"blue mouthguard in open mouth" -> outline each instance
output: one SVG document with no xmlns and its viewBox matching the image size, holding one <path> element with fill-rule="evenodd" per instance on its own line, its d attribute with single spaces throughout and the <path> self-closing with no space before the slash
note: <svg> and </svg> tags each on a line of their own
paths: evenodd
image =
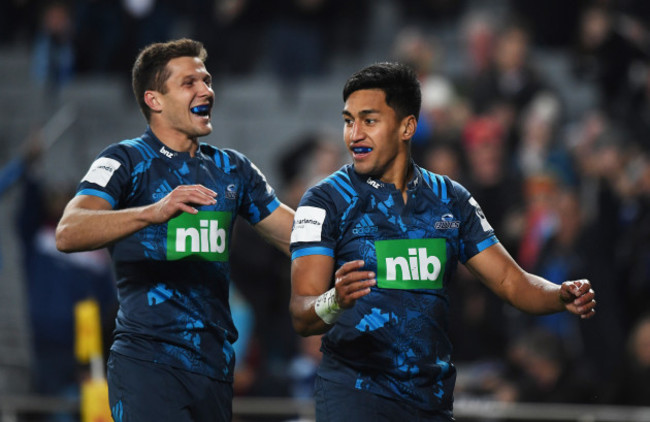
<svg viewBox="0 0 650 422">
<path fill-rule="evenodd" d="M 203 115 L 207 115 L 210 111 L 210 106 L 208 105 L 199 105 L 201 106 L 196 106 L 191 108 L 191 112 L 195 114 Z"/>
<path fill-rule="evenodd" d="M 353 152 L 358 153 L 368 153 L 372 151 L 372 148 L 366 147 L 356 147 L 352 148 Z"/>
</svg>

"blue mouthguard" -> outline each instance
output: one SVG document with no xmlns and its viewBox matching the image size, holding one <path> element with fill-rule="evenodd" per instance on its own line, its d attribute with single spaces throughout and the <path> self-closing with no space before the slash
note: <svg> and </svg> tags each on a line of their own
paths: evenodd
<svg viewBox="0 0 650 422">
<path fill-rule="evenodd" d="M 191 108 L 191 112 L 194 113 L 200 113 L 209 111 L 210 108 L 209 105 L 202 105 L 200 106 L 196 106 Z"/>
<path fill-rule="evenodd" d="M 355 152 L 363 153 L 367 153 L 371 151 L 372 149 L 368 147 L 356 147 L 354 148 Z"/>
</svg>

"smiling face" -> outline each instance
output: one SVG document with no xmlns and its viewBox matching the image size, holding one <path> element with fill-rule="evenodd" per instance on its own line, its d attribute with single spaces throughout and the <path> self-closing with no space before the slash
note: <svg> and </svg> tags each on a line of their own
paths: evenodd
<svg viewBox="0 0 650 422">
<path fill-rule="evenodd" d="M 404 185 L 410 158 L 409 142 L 415 131 L 416 123 L 414 116 L 408 116 L 400 120 L 395 111 L 387 105 L 384 91 L 379 89 L 363 89 L 351 93 L 347 99 L 342 113 L 344 121 L 344 141 L 351 154 L 355 170 L 359 174 L 375 178 L 387 183 L 392 183 L 398 186 Z"/>
<path fill-rule="evenodd" d="M 169 61 L 166 67 L 169 75 L 165 83 L 165 92 L 155 91 L 145 91 L 145 100 L 151 109 L 151 128 L 162 141 L 172 143 L 171 147 L 178 150 L 182 150 L 182 144 L 188 140 L 195 142 L 198 137 L 205 136 L 211 133 L 212 129 L 210 113 L 214 100 L 214 93 L 211 86 L 211 76 L 200 59 L 196 57 L 178 57 Z"/>
</svg>

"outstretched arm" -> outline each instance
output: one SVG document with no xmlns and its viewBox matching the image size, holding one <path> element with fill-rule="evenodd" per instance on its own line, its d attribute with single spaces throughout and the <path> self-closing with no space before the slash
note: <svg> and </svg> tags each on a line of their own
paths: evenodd
<svg viewBox="0 0 650 422">
<path fill-rule="evenodd" d="M 87 195 L 80 195 L 75 197 L 68 203 L 56 230 L 56 247 L 63 252 L 75 252 L 102 248 L 149 225 L 163 223 L 183 212 L 194 214 L 198 212 L 195 206 L 209 205 L 214 204 L 216 193 L 201 185 L 184 185 L 176 188 L 158 202 L 149 205 L 119 210 L 113 210 L 109 202 L 99 197 Z"/>
<path fill-rule="evenodd" d="M 294 216 L 294 211 L 288 206 L 282 204 L 269 215 L 254 226 L 255 230 L 268 242 L 273 245 L 288 256 L 290 256 L 289 245 Z"/>
<path fill-rule="evenodd" d="M 498 296 L 522 311 L 533 314 L 546 314 L 564 311 L 568 311 L 584 319 L 592 317 L 595 313 L 595 295 L 588 280 L 566 281 L 559 286 L 543 278 L 524 271 L 514 260 L 501 244 L 495 244 L 476 255 L 467 261 L 466 265 L 470 271 Z"/>
<path fill-rule="evenodd" d="M 349 261 L 336 271 L 335 278 L 335 287 L 329 290 L 334 267 L 334 258 L 323 255 L 309 255 L 296 258 L 292 261 L 292 291 L 290 305 L 290 310 L 294 327 L 297 333 L 303 336 L 322 334 L 330 329 L 343 309 L 351 308 L 358 299 L 370 293 L 370 287 L 376 284 L 374 272 L 358 270 L 364 265 L 363 261 Z"/>
</svg>

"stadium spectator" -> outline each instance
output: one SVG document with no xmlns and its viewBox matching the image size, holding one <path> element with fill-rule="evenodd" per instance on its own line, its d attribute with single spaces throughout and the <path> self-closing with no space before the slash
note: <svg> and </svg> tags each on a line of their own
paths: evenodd
<svg viewBox="0 0 650 422">
<path fill-rule="evenodd" d="M 650 299 L 650 247 L 650 193 L 650 152 L 635 151 L 629 155 L 626 165 L 622 172 L 627 180 L 620 184 L 629 185 L 628 195 L 622 196 L 623 204 L 620 209 L 621 217 L 616 247 L 617 271 L 624 281 L 621 295 L 616 297 L 620 305 L 626 312 L 626 326 L 630 328 L 635 323 L 646 313 Z"/>
<path fill-rule="evenodd" d="M 343 151 L 330 133 L 307 132 L 288 142 L 291 146 L 281 153 L 277 163 L 281 179 L 283 200 L 291 207 L 297 207 L 302 196 L 307 189 L 323 179 L 342 164 L 344 159 Z"/>
<path fill-rule="evenodd" d="M 119 53 L 114 59 L 117 65 L 117 75 L 124 78 L 125 87 L 130 87 L 130 73 L 131 65 L 142 49 L 155 42 L 164 42 L 172 38 L 173 30 L 180 17 L 178 2 L 171 0 L 120 0 L 121 10 L 121 41 L 119 47 Z"/>
<path fill-rule="evenodd" d="M 462 50 L 461 57 L 463 61 L 465 71 L 463 76 L 473 81 L 477 76 L 487 72 L 492 63 L 497 34 L 497 21 L 493 14 L 486 11 L 469 10 L 467 15 L 463 17 L 459 33 Z"/>
<path fill-rule="evenodd" d="M 588 263 L 591 249 L 585 228 L 584 214 L 578 197 L 574 191 L 558 186 L 556 190 L 549 195 L 551 217 L 554 221 L 550 234 L 542 243 L 537 256 L 534 271 L 549 280 L 557 284 L 567 279 L 572 279 L 581 274 L 592 276 Z M 567 356 L 572 359 L 585 355 L 583 336 L 579 325 L 571 318 L 567 318 L 565 314 L 554 314 L 534 318 L 535 325 L 540 326 L 558 338 Z"/>
<path fill-rule="evenodd" d="M 517 254 L 518 261 L 523 268 L 528 271 L 534 271 L 538 263 L 542 247 L 556 230 L 556 217 L 553 207 L 559 185 L 553 174 L 541 173 L 528 176 L 524 180 L 524 195 L 525 199 L 523 221 L 523 228 Z"/>
<path fill-rule="evenodd" d="M 512 105 L 517 113 L 524 109 L 537 93 L 544 88 L 545 83 L 540 76 L 539 71 L 531 60 L 529 34 L 525 27 L 518 23 L 509 23 L 504 26 L 498 34 L 489 67 L 477 76 L 472 83 L 471 92 L 472 103 L 476 113 L 481 114 L 491 109 L 494 103 L 506 102 Z"/>
<path fill-rule="evenodd" d="M 39 133 L 35 132 L 27 141 L 25 154 L 16 162 L 16 172 L 12 182 L 20 185 L 22 190 L 21 198 L 16 212 L 15 225 L 21 246 L 21 264 L 24 277 L 30 331 L 32 391 L 39 395 L 60 397 L 75 400 L 79 399 L 80 387 L 85 371 L 75 358 L 75 305 L 82 300 L 95 299 L 100 307 L 101 327 L 105 345 L 110 343 L 117 306 L 114 278 L 109 258 L 105 250 L 91 251 L 70 255 L 59 252 L 55 246 L 55 228 L 66 203 L 73 195 L 73 186 L 46 184 L 47 177 L 39 169 L 43 152 Z M 60 421 L 74 420 L 73 416 L 57 415 L 45 420 Z"/>
<path fill-rule="evenodd" d="M 491 115 L 484 116 L 480 115 L 469 120 L 463 129 L 462 138 L 462 147 L 467 168 L 466 172 L 465 183 L 475 199 L 481 204 L 481 208 L 499 236 L 500 241 L 504 243 L 509 250 L 515 251 L 515 245 L 519 237 L 517 226 L 517 214 L 521 212 L 523 187 L 521 179 L 516 177 L 510 164 L 507 146 L 507 134 L 502 123 L 503 119 L 498 119 Z"/>
<path fill-rule="evenodd" d="M 645 151 L 650 151 L 650 66 L 646 66 L 642 74 L 642 82 L 636 87 L 632 89 L 628 110 L 624 114 L 621 119 L 622 124 L 629 128 L 630 136 L 634 143 L 640 148 Z"/>
<path fill-rule="evenodd" d="M 632 406 L 648 406 L 650 394 L 650 316 L 644 314 L 635 324 L 627 340 L 625 354 L 625 358 L 620 360 L 616 376 L 613 383 L 608 384 L 607 391 L 604 402 L 612 404 Z"/>
<path fill-rule="evenodd" d="M 462 105 L 457 99 L 455 88 L 450 80 L 441 71 L 441 64 L 444 60 L 444 52 L 439 40 L 432 36 L 427 35 L 425 31 L 417 27 L 406 27 L 399 32 L 394 43 L 392 54 L 396 61 L 407 64 L 414 69 L 422 86 L 422 106 L 417 130 L 412 141 L 412 151 L 417 163 L 421 164 L 425 152 L 430 145 L 439 142 L 453 142 L 458 140 L 460 130 L 458 119 L 453 118 L 459 114 L 453 114 L 460 110 Z"/>
<path fill-rule="evenodd" d="M 294 101 L 296 93 L 295 86 L 306 77 L 321 76 L 327 71 L 326 67 L 329 63 L 328 57 L 330 52 L 327 38 L 328 30 L 334 26 L 332 19 L 334 15 L 333 3 L 326 0 L 277 0 L 274 5 L 274 17 L 269 29 L 268 37 L 271 68 L 281 87 L 284 99 L 290 103 Z"/>
<path fill-rule="evenodd" d="M 646 36 L 646 40 L 639 40 L 630 35 L 629 26 L 636 23 L 629 17 L 624 19 L 616 9 L 602 5 L 594 4 L 584 10 L 581 15 L 577 42 L 572 51 L 573 71 L 578 78 L 589 81 L 595 85 L 600 95 L 599 105 L 611 115 L 622 118 L 629 109 L 630 96 L 636 84 L 633 69 L 639 65 L 645 65 L 650 57 L 648 48 L 650 44 Z"/>
<path fill-rule="evenodd" d="M 75 3 L 75 69 L 78 74 L 105 75 L 122 70 L 122 61 L 118 59 L 123 37 L 121 8 L 120 3 L 112 0 L 80 0 Z"/>
<path fill-rule="evenodd" d="M 580 403 L 585 404 L 595 402 L 597 397 L 597 385 L 586 370 L 580 359 L 571 358 L 567 353 L 561 339 L 554 334 L 544 329 L 537 327 L 515 338 L 509 350 L 509 356 L 512 367 L 509 381 L 511 385 L 504 384 L 499 388 L 507 388 L 515 394 L 509 398 L 513 401 L 532 403 Z"/>
<path fill-rule="evenodd" d="M 591 1 L 577 1 L 567 2 L 563 0 L 549 0 L 542 2 L 522 2 L 514 0 L 508 0 L 508 6 L 511 14 L 526 22 L 530 29 L 533 44 L 540 47 L 557 49 L 569 47 L 575 38 L 575 29 L 579 20 L 579 16 L 585 4 Z M 553 21 L 553 25 L 548 24 Z"/>
<path fill-rule="evenodd" d="M 38 85 L 46 88 L 49 94 L 56 97 L 60 90 L 64 86 L 73 78 L 75 62 L 74 49 L 73 19 L 66 3 L 56 1 L 46 5 L 42 12 L 41 23 L 35 37 L 32 58 L 32 77 Z"/>
<path fill-rule="evenodd" d="M 206 66 L 216 77 L 242 77 L 250 75 L 257 70 L 264 52 L 264 38 L 270 23 L 274 5 L 264 0 L 232 0 L 216 2 L 209 0 L 192 1 L 186 5 L 193 30 L 197 39 L 203 42 L 211 55 L 206 62 Z"/>
<path fill-rule="evenodd" d="M 462 154 L 459 147 L 455 144 L 451 142 L 440 142 L 438 143 L 432 143 L 426 151 L 422 160 L 422 166 L 428 170 L 438 174 L 449 176 L 452 180 L 462 180 L 464 176 L 464 164 L 462 158 Z"/>
<path fill-rule="evenodd" d="M 535 96 L 526 109 L 522 111 L 520 120 L 517 128 L 518 132 L 518 145 L 513 158 L 516 173 L 522 177 L 532 176 L 544 173 L 552 174 L 561 184 L 576 186 L 578 179 L 572 158 L 562 142 L 560 131 L 561 108 L 558 98 L 550 92 L 543 92 Z"/>
<path fill-rule="evenodd" d="M 463 156 L 466 163 L 464 176 L 461 180 L 481 207 L 482 211 L 507 249 L 515 252 L 514 242 L 517 237 L 509 232 L 514 230 L 509 227 L 517 221 L 516 212 L 521 203 L 519 185 L 508 169 L 505 135 L 501 123 L 491 116 L 479 116 L 470 119 L 463 129 L 461 141 Z M 494 359 L 504 355 L 510 328 L 508 322 L 507 307 L 486 286 L 478 281 L 476 277 L 461 267 L 456 274 L 455 282 L 450 284 L 450 297 L 454 304 L 450 311 L 453 316 L 450 320 L 450 336 L 454 345 L 454 358 L 461 362 L 469 362 L 479 360 Z"/>
</svg>

